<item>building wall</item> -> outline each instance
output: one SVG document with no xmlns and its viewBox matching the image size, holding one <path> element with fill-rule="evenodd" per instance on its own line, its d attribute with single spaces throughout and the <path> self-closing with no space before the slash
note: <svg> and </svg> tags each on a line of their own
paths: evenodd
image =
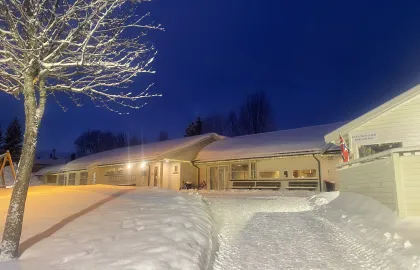
<svg viewBox="0 0 420 270">
<path fill-rule="evenodd" d="M 373 198 L 392 209 L 397 211 L 397 204 L 395 178 L 395 173 L 392 158 L 387 158 L 385 159 L 380 159 L 367 163 L 359 164 L 351 167 L 345 168 L 339 170 L 340 184 L 340 192 L 354 192 L 368 196 Z"/>
<path fill-rule="evenodd" d="M 401 156 L 400 164 L 402 173 L 402 184 L 404 197 L 403 198 L 403 202 L 405 206 L 406 215 L 411 216 L 420 216 L 420 155 L 411 155 L 409 156 Z"/>
<path fill-rule="evenodd" d="M 377 138 L 374 140 L 361 143 L 351 140 L 350 145 L 353 152 L 357 154 L 358 146 L 364 144 L 390 143 L 391 142 L 402 142 L 404 147 L 420 145 L 420 96 L 418 96 L 384 113 L 349 132 L 350 137 L 359 134 L 373 132 L 377 134 Z"/>
<path fill-rule="evenodd" d="M 342 159 L 341 155 L 330 155 L 328 156 L 320 156 L 319 158 L 321 162 L 321 178 L 323 181 L 323 191 L 326 191 L 326 186 L 324 180 L 327 180 L 335 183 L 335 188 L 336 190 L 340 190 L 340 181 L 339 174 L 337 169 L 337 165 L 341 163 L 342 163 Z"/>
<path fill-rule="evenodd" d="M 250 180 L 263 182 L 264 181 L 283 181 L 282 187 L 289 188 L 288 183 L 290 181 L 295 182 L 301 180 L 319 182 L 318 161 L 312 156 L 299 156 L 295 157 L 290 157 L 267 159 L 236 161 L 201 163 L 197 165 L 200 169 L 200 181 L 206 181 L 208 189 L 211 189 L 210 176 L 210 167 L 219 167 L 228 166 L 229 180 L 231 180 L 231 165 L 235 164 L 255 162 L 256 166 L 256 179 L 248 179 Z M 327 179 L 337 182 L 339 178 L 336 167 L 342 156 L 336 155 L 334 156 L 316 156 L 319 158 L 321 165 L 321 180 Z M 293 177 L 293 170 L 316 170 L 315 177 L 311 177 L 302 179 Z M 263 178 L 260 173 L 274 172 L 278 172 L 278 178 Z M 232 186 L 232 181 L 228 181 L 230 189 Z M 285 171 L 287 171 L 287 176 L 285 175 Z"/>
<path fill-rule="evenodd" d="M 179 190 L 181 187 L 181 173 L 180 162 L 170 162 L 169 165 L 169 179 L 170 177 L 169 185 L 169 189 L 175 190 Z"/>
<path fill-rule="evenodd" d="M 181 165 L 181 181 L 187 183 L 189 182 L 193 184 L 193 185 L 197 185 L 198 183 L 198 169 L 190 163 L 188 162 L 181 162 L 180 167 Z"/>
</svg>

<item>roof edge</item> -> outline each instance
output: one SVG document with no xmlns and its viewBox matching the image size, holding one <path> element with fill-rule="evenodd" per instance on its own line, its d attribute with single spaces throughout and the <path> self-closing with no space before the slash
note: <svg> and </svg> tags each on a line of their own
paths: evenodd
<svg viewBox="0 0 420 270">
<path fill-rule="evenodd" d="M 338 140 L 338 134 L 346 134 L 350 131 L 381 115 L 386 112 L 414 98 L 420 94 L 420 84 L 413 87 L 397 96 L 377 107 L 360 116 L 344 125 L 333 131 L 325 135 L 324 138 L 325 142 L 330 142 Z"/>
</svg>

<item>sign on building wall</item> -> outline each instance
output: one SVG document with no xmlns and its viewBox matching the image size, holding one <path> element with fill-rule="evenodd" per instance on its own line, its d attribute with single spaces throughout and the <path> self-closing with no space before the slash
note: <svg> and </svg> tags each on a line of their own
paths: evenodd
<svg viewBox="0 0 420 270">
<path fill-rule="evenodd" d="M 377 132 L 373 131 L 368 131 L 370 132 L 364 132 L 353 134 L 351 135 L 352 141 L 355 144 L 360 145 L 373 144 L 377 142 L 378 138 Z"/>
</svg>

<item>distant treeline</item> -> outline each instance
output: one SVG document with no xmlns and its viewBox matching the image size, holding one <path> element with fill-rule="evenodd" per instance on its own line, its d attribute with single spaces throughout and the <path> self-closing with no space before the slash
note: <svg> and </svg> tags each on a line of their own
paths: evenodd
<svg viewBox="0 0 420 270">
<path fill-rule="evenodd" d="M 276 126 L 273 115 L 271 105 L 265 93 L 261 91 L 248 96 L 243 104 L 236 110 L 232 110 L 226 115 L 219 113 L 214 113 L 205 117 L 199 117 L 186 128 L 185 136 L 193 136 L 213 132 L 222 135 L 233 137 L 243 135 L 262 133 L 276 130 Z"/>
</svg>

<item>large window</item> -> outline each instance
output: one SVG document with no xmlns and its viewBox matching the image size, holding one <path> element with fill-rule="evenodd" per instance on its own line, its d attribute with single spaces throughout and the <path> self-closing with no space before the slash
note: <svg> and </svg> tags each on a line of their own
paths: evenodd
<svg viewBox="0 0 420 270">
<path fill-rule="evenodd" d="M 376 144 L 359 146 L 359 158 L 371 155 L 388 150 L 395 148 L 403 147 L 402 146 L 402 142 L 397 142 L 395 143 L 390 143 Z"/>
<path fill-rule="evenodd" d="M 263 178 L 280 178 L 280 171 L 268 171 L 264 172 L 259 172 L 260 177 Z"/>
<path fill-rule="evenodd" d="M 80 175 L 80 185 L 87 185 L 88 177 L 88 172 L 81 172 Z"/>
<path fill-rule="evenodd" d="M 293 173 L 293 178 L 316 178 L 317 176 L 317 170 L 315 169 L 305 169 L 301 170 L 294 170 Z"/>
<path fill-rule="evenodd" d="M 75 181 L 76 175 L 75 173 L 70 173 L 69 176 L 68 180 L 67 185 L 75 185 Z"/>
<path fill-rule="evenodd" d="M 254 179 L 256 175 L 256 172 L 255 163 L 244 163 L 240 164 L 235 164 L 231 165 L 231 179 L 234 180 L 241 180 Z"/>
</svg>

